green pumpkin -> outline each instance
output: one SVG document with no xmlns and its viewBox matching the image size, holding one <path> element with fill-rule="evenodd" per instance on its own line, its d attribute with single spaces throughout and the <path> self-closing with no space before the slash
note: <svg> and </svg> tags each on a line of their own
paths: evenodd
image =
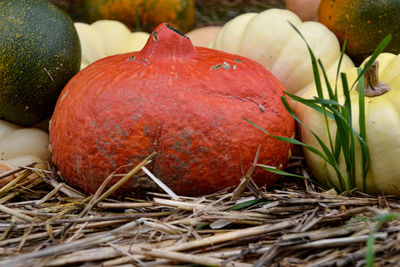
<svg viewBox="0 0 400 267">
<path fill-rule="evenodd" d="M 328 27 L 331 31 L 335 33 L 342 44 L 347 40 L 346 53 L 354 60 L 359 64 L 367 57 L 372 54 L 375 49 L 378 45 L 388 34 L 392 34 L 392 39 L 385 51 L 395 54 L 400 54 L 400 0 L 321 0 L 318 13 L 319 21 Z"/>
<path fill-rule="evenodd" d="M 0 0 L 0 119 L 27 126 L 37 123 L 51 115 L 59 94 L 65 85 L 80 69 L 81 53 L 79 38 L 72 21 L 66 13 L 46 0 Z"/>
</svg>

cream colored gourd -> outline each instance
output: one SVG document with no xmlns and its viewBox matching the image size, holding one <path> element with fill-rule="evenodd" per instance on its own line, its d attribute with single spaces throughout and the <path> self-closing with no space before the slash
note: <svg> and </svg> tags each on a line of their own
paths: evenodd
<svg viewBox="0 0 400 267">
<path fill-rule="evenodd" d="M 317 57 L 321 59 L 330 77 L 335 76 L 341 50 L 339 42 L 333 33 L 320 23 L 311 21 L 304 22 L 295 14 L 289 10 L 279 9 L 271 9 L 258 13 L 246 13 L 238 16 L 226 23 L 216 38 L 211 46 L 212 48 L 236 54 L 250 58 L 262 64 L 276 76 L 284 85 L 287 91 L 300 95 L 314 84 L 311 62 L 309 53 L 304 41 L 295 30 L 291 27 L 290 22 L 301 31 L 304 36 Z M 355 66 L 350 58 L 345 55 L 342 64 L 342 71 Z"/>
<path fill-rule="evenodd" d="M 80 40 L 82 52 L 82 56 L 81 69 L 93 62 L 104 57 L 116 54 L 124 53 L 141 50 L 145 44 L 149 36 L 149 34 L 145 32 L 132 32 L 121 22 L 114 20 L 99 20 L 91 24 L 88 24 L 80 22 L 75 22 L 75 27 L 78 33 Z"/>
<path fill-rule="evenodd" d="M 378 77 L 389 89 L 389 91 L 380 95 L 376 95 L 381 87 L 377 82 L 374 85 L 375 90 L 370 93 L 373 94 L 365 99 L 366 126 L 367 144 L 369 148 L 371 161 L 367 177 L 367 192 L 373 194 L 381 194 L 379 193 L 400 195 L 400 164 L 399 164 L 400 152 L 400 55 L 396 56 L 388 53 L 383 53 L 377 59 L 379 66 Z M 296 106 L 296 115 L 321 138 L 328 145 L 328 137 L 326 128 L 321 114 L 299 103 Z M 339 185 L 336 175 L 331 167 L 326 167 L 324 161 L 319 157 L 308 150 L 304 150 L 304 154 L 307 164 L 310 168 L 314 176 L 322 183 L 326 179 L 335 186 Z M 353 124 L 353 128 L 359 131 L 358 120 L 358 91 L 354 89 L 351 92 Z M 315 147 L 319 147 L 317 141 L 307 129 L 300 127 L 299 132 L 302 142 Z M 356 158 L 357 163 L 356 184 L 359 190 L 363 189 L 361 166 L 361 152 L 358 144 Z M 345 72 L 350 85 L 356 80 L 357 75 L 356 68 L 352 68 Z M 303 95 L 304 98 L 311 98 L 316 95 L 315 89 L 312 89 Z M 340 162 L 340 166 L 344 175 L 346 172 L 343 157 Z M 331 129 L 335 132 L 336 126 L 334 121 L 330 120 Z M 338 92 L 342 92 L 341 81 L 338 84 Z M 374 81 L 376 76 L 372 75 L 368 80 Z M 340 99 L 343 103 L 343 94 Z M 365 93 L 368 94 L 367 86 Z"/>
<path fill-rule="evenodd" d="M 0 174 L 17 168 L 21 166 L 25 166 L 35 162 L 40 164 L 39 168 L 45 168 L 41 162 L 50 160 L 51 154 L 48 148 L 49 142 L 49 135 L 45 131 L 34 128 L 24 128 L 8 122 L 0 120 Z M 10 177 L 4 178 L 0 180 L 0 187 L 4 185 L 15 177 L 10 175 Z"/>
<path fill-rule="evenodd" d="M 30 155 L 38 157 L 44 160 L 49 160 L 51 157 L 50 151 L 48 149 L 49 139 L 49 135 L 42 130 L 34 128 L 24 128 L 8 122 L 0 120 L 0 160 L 4 160 L 13 158 L 18 156 L 25 155 Z"/>
</svg>

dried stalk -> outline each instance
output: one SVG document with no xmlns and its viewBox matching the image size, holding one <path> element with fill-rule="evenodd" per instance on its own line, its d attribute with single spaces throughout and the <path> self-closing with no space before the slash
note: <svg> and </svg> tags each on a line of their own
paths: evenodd
<svg viewBox="0 0 400 267">
<path fill-rule="evenodd" d="M 29 216 L 23 214 L 15 210 L 9 208 L 5 206 L 0 204 L 0 211 L 4 212 L 16 217 L 17 218 L 27 222 L 33 222 L 33 218 L 32 218 Z"/>
<path fill-rule="evenodd" d="M 201 256 L 182 253 L 165 250 L 157 250 L 153 249 L 151 250 L 144 249 L 138 250 L 133 252 L 145 256 L 150 256 L 156 258 L 164 258 L 175 261 L 179 262 L 183 262 L 192 263 L 211 266 L 220 266 L 241 267 L 251 267 L 253 264 L 249 264 L 237 262 L 226 262 L 223 260 L 211 257 Z"/>
</svg>

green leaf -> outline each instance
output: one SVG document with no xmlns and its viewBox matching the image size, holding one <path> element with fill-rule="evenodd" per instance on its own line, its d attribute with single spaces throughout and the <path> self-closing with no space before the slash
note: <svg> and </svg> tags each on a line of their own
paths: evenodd
<svg viewBox="0 0 400 267">
<path fill-rule="evenodd" d="M 275 167 L 269 166 L 262 164 L 258 164 L 256 165 L 272 173 L 277 174 L 283 176 L 298 178 L 300 178 L 316 184 L 322 188 L 324 188 L 326 187 L 322 185 L 316 181 L 304 176 L 299 175 L 291 173 L 278 169 Z"/>
<path fill-rule="evenodd" d="M 200 224 L 195 227 L 194 229 L 196 230 L 200 230 L 205 228 L 209 226 L 209 224 L 205 223 L 204 224 Z"/>
<path fill-rule="evenodd" d="M 358 80 L 359 96 L 359 122 L 360 134 L 360 138 L 362 138 L 364 142 L 360 142 L 361 149 L 362 153 L 362 166 L 363 190 L 366 191 L 366 182 L 367 174 L 369 169 L 370 161 L 369 151 L 368 147 L 366 143 L 367 141 L 366 126 L 365 105 L 364 84 L 364 80 L 365 79 L 361 78 Z M 359 67 L 358 70 L 358 75 L 360 75 L 362 71 Z"/>
<path fill-rule="evenodd" d="M 239 210 L 249 207 L 260 202 L 260 200 L 258 199 L 253 199 L 251 200 L 236 204 L 230 208 L 229 207 L 228 211 L 232 211 Z"/>
<path fill-rule="evenodd" d="M 312 67 L 314 78 L 314 80 L 318 95 L 318 97 L 322 99 L 323 98 L 323 94 L 322 85 L 319 73 L 318 67 L 317 60 L 312 50 L 304 36 L 302 34 L 295 25 L 288 21 L 288 22 L 291 26 L 299 35 L 304 41 L 306 45 L 310 55 L 311 59 Z"/>
<path fill-rule="evenodd" d="M 317 96 L 312 99 L 306 99 L 288 92 L 281 99 L 285 108 L 294 119 L 300 125 L 310 132 L 318 143 L 318 147 L 311 146 L 293 138 L 281 136 L 277 136 L 272 134 L 244 118 L 245 120 L 265 133 L 278 140 L 292 144 L 301 146 L 320 157 L 324 162 L 324 166 L 320 167 L 325 169 L 328 165 L 332 167 L 336 174 L 338 181 L 340 190 L 350 192 L 356 188 L 356 145 L 359 144 L 361 149 L 362 157 L 363 191 L 366 189 L 366 178 L 368 171 L 370 162 L 369 151 L 367 144 L 365 105 L 363 78 L 366 70 L 375 60 L 388 44 L 392 35 L 387 36 L 378 46 L 362 70 L 358 70 L 358 78 L 353 83 L 350 88 L 346 74 L 340 72 L 340 68 L 345 54 L 346 40 L 342 48 L 336 72 L 335 86 L 333 88 L 321 60 L 317 59 L 307 41 L 300 31 L 290 22 L 289 23 L 304 41 L 307 47 L 310 56 L 315 85 Z M 289 103 L 288 97 L 292 100 L 304 105 L 322 114 L 328 139 L 328 145 L 309 127 L 301 121 Z M 352 94 L 351 92 L 357 82 L 359 89 L 358 101 L 359 115 L 358 121 L 360 129 L 358 133 L 353 127 Z M 268 171 L 273 172 L 277 174 L 302 178 L 298 175 L 288 173 L 270 166 L 261 166 Z M 339 95 L 337 91 L 339 78 L 341 78 L 344 100 L 343 104 L 339 103 Z M 345 172 L 343 174 L 339 164 L 343 154 Z M 336 124 L 335 132 L 333 137 L 331 127 L 332 122 Z M 324 91 L 321 75 L 327 90 Z M 327 93 L 327 98 L 323 95 Z"/>
<path fill-rule="evenodd" d="M 302 146 L 321 157 L 323 159 L 331 166 L 332 166 L 338 176 L 339 182 L 341 184 L 347 185 L 347 184 L 340 170 L 338 162 L 335 158 L 334 154 L 332 152 L 325 144 L 317 134 L 313 131 L 299 119 L 292 108 L 289 104 L 285 97 L 283 97 L 282 100 L 285 107 L 292 117 L 294 117 L 296 121 L 309 131 L 315 138 L 322 149 L 322 151 L 319 150 L 304 143 L 302 143 Z M 327 116 L 325 112 L 324 116 L 325 116 Z M 330 131 L 329 127 L 327 130 Z M 268 135 L 269 133 L 265 131 Z M 327 118 L 325 117 L 325 121 Z"/>
<path fill-rule="evenodd" d="M 330 82 L 327 74 L 321 60 L 319 59 L 318 58 L 318 63 L 321 69 L 326 85 L 328 93 L 329 99 L 332 100 L 338 101 L 337 94 L 337 92 L 334 92 L 330 84 Z"/>
<path fill-rule="evenodd" d="M 287 172 L 276 168 L 276 167 L 269 166 L 261 164 L 258 164 L 256 165 L 275 174 L 281 175 L 284 176 L 300 178 L 307 180 L 309 180 L 309 178 L 300 175 L 289 173 Z"/>
<path fill-rule="evenodd" d="M 339 60 L 336 73 L 335 86 L 335 95 L 337 95 L 337 88 L 338 80 L 340 76 L 340 70 L 342 62 L 344 57 L 347 44 L 347 38 L 345 38 L 341 51 Z"/>
<path fill-rule="evenodd" d="M 375 241 L 375 235 L 378 230 L 382 227 L 382 225 L 388 222 L 396 219 L 400 219 L 400 213 L 384 213 L 386 214 L 381 214 L 373 218 L 373 219 L 378 220 L 378 224 L 371 230 L 367 241 L 366 260 L 366 266 L 371 267 L 375 266 L 374 265 L 375 257 L 374 246 L 373 248 Z"/>
<path fill-rule="evenodd" d="M 375 256 L 374 248 L 375 238 L 376 231 L 371 231 L 368 237 L 367 243 L 366 258 L 366 266 L 368 267 L 372 267 L 374 266 Z"/>
<path fill-rule="evenodd" d="M 287 137 L 273 135 L 268 132 L 264 129 L 245 118 L 242 118 L 246 121 L 255 127 L 274 138 L 280 141 L 296 145 L 300 145 L 306 148 L 315 153 L 321 157 L 323 157 L 327 162 L 328 160 L 328 158 L 322 153 L 317 149 L 302 142 L 296 139 Z"/>
<path fill-rule="evenodd" d="M 388 213 L 380 214 L 375 217 L 379 222 L 379 223 L 384 224 L 393 220 L 399 220 L 400 218 L 400 213 L 395 213 L 391 212 L 393 213 Z"/>
<path fill-rule="evenodd" d="M 357 78 L 354 82 L 351 88 L 353 88 L 364 74 L 366 70 L 370 67 L 379 55 L 380 54 L 381 54 L 389 43 L 392 37 L 392 34 L 388 34 L 390 35 L 386 36 L 374 51 L 369 59 L 364 66 L 363 70 L 359 74 Z"/>
</svg>

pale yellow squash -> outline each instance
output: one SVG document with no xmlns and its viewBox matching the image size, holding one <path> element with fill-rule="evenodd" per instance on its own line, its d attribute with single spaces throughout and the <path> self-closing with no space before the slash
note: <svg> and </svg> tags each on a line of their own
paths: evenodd
<svg viewBox="0 0 400 267">
<path fill-rule="evenodd" d="M 91 63 L 97 60 L 107 56 L 141 50 L 147 41 L 149 34 L 145 32 L 132 32 L 121 22 L 114 20 L 99 20 L 91 24 L 88 24 L 80 22 L 75 22 L 75 27 L 78 33 L 80 40 L 82 52 L 81 69 L 82 69 Z"/>
<path fill-rule="evenodd" d="M 0 160 L 7 160 L 16 157 L 24 155 L 31 155 L 40 158 L 44 160 L 49 160 L 51 157 L 50 151 L 48 149 L 49 141 L 49 137 L 48 133 L 42 130 L 35 128 L 24 128 L 14 124 L 1 120 L 0 121 Z"/>
<path fill-rule="evenodd" d="M 369 150 L 371 159 L 370 166 L 367 176 L 367 192 L 373 194 L 381 194 L 379 193 L 400 195 L 400 103 L 400 55 L 396 56 L 388 53 L 383 53 L 376 59 L 379 65 L 378 70 L 378 78 L 373 74 L 366 79 L 366 85 L 370 81 L 379 80 L 390 89 L 386 92 L 379 92 L 380 88 L 383 88 L 382 84 L 374 83 L 373 87 L 376 90 L 369 90 L 366 86 L 366 93 L 371 95 L 365 98 L 366 128 L 367 143 Z M 300 119 L 322 139 L 328 145 L 328 135 L 322 115 L 314 110 L 298 103 L 296 106 L 296 113 Z M 305 159 L 313 174 L 320 182 L 328 181 L 337 187 L 339 186 L 336 174 L 330 166 L 328 167 L 320 157 L 308 150 L 304 150 Z M 358 109 L 358 90 L 352 89 L 351 94 L 353 121 L 353 128 L 359 132 L 358 117 L 359 114 Z M 361 170 L 361 153 L 359 145 L 356 148 L 357 159 L 356 172 L 356 184 L 359 190 L 363 189 L 362 175 Z M 301 140 L 305 143 L 315 147 L 319 147 L 317 141 L 307 129 L 300 127 L 299 132 Z M 352 68 L 345 72 L 348 80 L 351 84 L 356 80 L 357 76 L 356 68 Z M 316 95 L 315 89 L 311 89 L 302 96 L 306 98 L 311 98 Z M 334 136 L 336 125 L 334 121 L 330 119 L 330 126 Z M 346 174 L 345 165 L 341 157 L 340 166 L 343 174 Z M 342 92 L 341 81 L 338 84 L 338 93 Z M 343 95 L 341 95 L 341 100 L 343 103 Z"/>
<path fill-rule="evenodd" d="M 317 57 L 321 59 L 330 76 L 335 76 L 338 62 L 340 57 L 341 50 L 339 42 L 333 33 L 320 23 L 311 21 L 304 22 L 295 14 L 289 10 L 279 9 L 270 9 L 259 13 L 246 13 L 238 16 L 226 23 L 216 38 L 211 46 L 212 48 L 247 57 L 260 63 L 273 73 L 284 85 L 289 92 L 300 95 L 315 84 L 314 83 L 310 56 L 304 41 L 300 36 L 292 27 L 289 22 L 299 29 L 304 36 Z M 355 66 L 349 57 L 345 55 L 342 64 L 342 69 L 345 70 Z"/>
<path fill-rule="evenodd" d="M 49 137 L 48 133 L 40 129 L 32 128 L 26 128 L 1 120 L 0 121 L 0 175 L 11 170 L 34 163 L 38 163 L 32 167 L 45 169 L 47 165 L 42 162 L 50 161 L 51 155 L 48 147 L 49 145 Z M 0 188 L 12 180 L 16 176 L 12 175 L 4 178 L 0 179 Z"/>
</svg>

